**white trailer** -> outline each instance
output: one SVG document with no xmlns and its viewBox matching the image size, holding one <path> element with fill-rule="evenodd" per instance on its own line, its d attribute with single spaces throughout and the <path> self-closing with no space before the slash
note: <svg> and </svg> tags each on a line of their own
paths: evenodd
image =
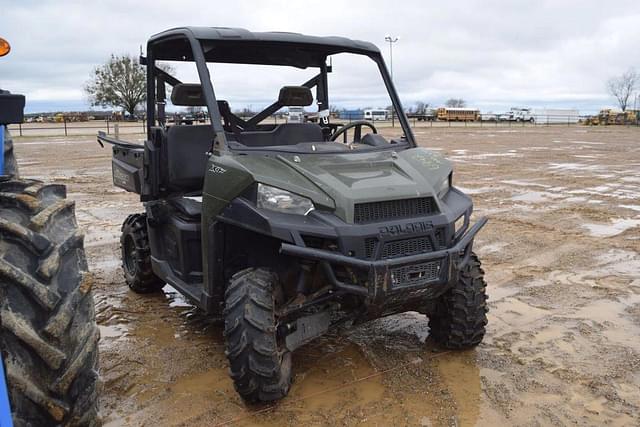
<svg viewBox="0 0 640 427">
<path fill-rule="evenodd" d="M 375 121 L 379 121 L 377 120 L 383 121 L 388 119 L 388 111 L 383 109 L 372 109 L 370 110 L 364 110 L 364 119 L 366 120 Z"/>
<path fill-rule="evenodd" d="M 575 109 L 534 109 L 532 112 L 535 119 L 536 123 L 541 124 L 576 124 L 580 121 L 579 111 Z"/>
</svg>

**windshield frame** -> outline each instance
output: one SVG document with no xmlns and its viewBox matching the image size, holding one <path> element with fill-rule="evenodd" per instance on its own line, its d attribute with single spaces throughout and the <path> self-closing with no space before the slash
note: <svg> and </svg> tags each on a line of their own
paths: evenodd
<svg viewBox="0 0 640 427">
<path fill-rule="evenodd" d="M 166 32 L 159 36 L 152 37 L 147 44 L 147 57 L 140 61 L 147 66 L 147 129 L 150 140 L 156 117 L 156 96 L 165 90 L 160 88 L 156 80 L 160 77 L 159 82 L 166 83 L 173 85 L 179 81 L 156 67 L 155 61 L 163 59 L 162 54 L 163 43 L 172 43 L 181 42 L 186 44 L 185 53 L 190 49 L 190 56 L 184 55 L 179 59 L 186 62 L 195 62 L 202 89 L 214 134 L 212 145 L 214 151 L 230 150 L 226 134 L 222 125 L 222 119 L 218 106 L 213 83 L 205 57 L 203 42 L 206 42 L 208 49 L 215 49 L 216 45 L 229 44 L 226 40 L 198 39 L 189 28 L 182 28 Z M 327 83 L 327 73 L 332 71 L 326 63 L 326 58 L 330 55 L 340 53 L 350 53 L 369 57 L 377 66 L 406 140 L 410 147 L 417 147 L 415 139 L 383 58 L 379 50 L 372 50 L 343 47 L 339 48 L 327 45 L 327 53 L 318 67 L 320 71 L 316 82 L 319 94 L 324 99 L 318 99 L 323 105 L 324 109 L 329 110 Z M 310 46 L 322 48 L 322 45 L 303 43 L 279 42 L 284 44 L 283 48 L 295 50 L 296 46 Z M 247 47 L 254 47 L 267 42 L 256 40 L 246 40 Z M 229 63 L 245 64 L 250 63 L 238 61 Z M 389 148 L 399 145 L 389 143 Z M 213 64 L 217 61 L 208 61 Z M 268 111 L 269 107 L 262 112 Z M 363 152 L 359 149 L 354 151 Z M 250 149 L 245 151 L 255 151 Z"/>
</svg>

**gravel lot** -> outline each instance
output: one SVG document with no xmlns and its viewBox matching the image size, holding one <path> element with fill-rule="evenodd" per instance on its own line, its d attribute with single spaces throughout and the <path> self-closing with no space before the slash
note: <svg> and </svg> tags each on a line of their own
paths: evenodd
<svg viewBox="0 0 640 427">
<path fill-rule="evenodd" d="M 640 412 L 640 128 L 552 127 L 518 128 L 424 128 L 415 130 L 421 144 L 439 151 L 455 163 L 454 184 L 474 196 L 477 215 L 488 215 L 491 220 L 474 244 L 487 274 L 490 312 L 487 338 L 475 351 L 443 353 L 428 340 L 427 318 L 414 313 L 392 316 L 349 331 L 324 337 L 298 350 L 294 356 L 294 384 L 288 398 L 275 405 L 247 407 L 235 393 L 228 375 L 220 326 L 204 318 L 168 286 L 162 295 L 140 296 L 127 291 L 119 264 L 119 228 L 126 215 L 143 209 L 136 196 L 111 186 L 110 149 L 101 149 L 92 137 L 24 137 L 15 144 L 23 175 L 68 184 L 69 197 L 75 199 L 79 223 L 86 233 L 85 243 L 95 280 L 95 296 L 101 332 L 101 371 L 104 381 L 102 412 L 107 426 L 142 425 L 363 425 L 639 425 Z M 126 135 L 134 140 L 142 135 Z"/>
</svg>

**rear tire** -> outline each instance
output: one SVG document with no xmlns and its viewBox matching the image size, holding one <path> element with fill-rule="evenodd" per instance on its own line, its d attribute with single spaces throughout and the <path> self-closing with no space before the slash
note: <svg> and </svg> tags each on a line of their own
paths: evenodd
<svg viewBox="0 0 640 427">
<path fill-rule="evenodd" d="M 13 146 L 13 141 L 9 131 L 4 127 L 4 170 L 3 175 L 9 175 L 18 180 L 19 176 L 18 165 L 15 156 Z"/>
<path fill-rule="evenodd" d="M 134 214 L 128 216 L 123 224 L 120 242 L 121 244 L 122 264 L 125 280 L 130 289 L 137 293 L 142 294 L 154 293 L 159 291 L 164 287 L 165 283 L 153 273 L 152 269 L 150 248 L 149 244 L 147 227 L 146 214 Z"/>
<path fill-rule="evenodd" d="M 97 402 L 99 379 L 97 372 L 99 330 L 96 326 L 91 277 L 87 271 L 87 264 L 83 247 L 83 235 L 78 231 L 74 211 L 74 203 L 65 199 L 67 193 L 63 185 L 45 185 L 35 180 L 10 180 L 0 182 L 0 347 L 5 365 L 14 425 L 19 426 L 91 426 L 100 424 Z"/>
<path fill-rule="evenodd" d="M 487 324 L 486 285 L 480 259 L 472 252 L 469 262 L 459 273 L 459 279 L 455 285 L 439 298 L 436 304 L 435 313 L 429 317 L 429 325 L 432 338 L 441 346 L 451 349 L 465 349 L 477 346 L 482 340 L 485 334 Z"/>
<path fill-rule="evenodd" d="M 230 373 L 236 390 L 245 401 L 252 403 L 277 400 L 287 396 L 291 383 L 291 354 L 277 339 L 277 320 L 274 313 L 277 306 L 282 300 L 279 283 L 276 275 L 268 270 L 260 268 L 249 268 L 235 274 L 231 279 L 225 293 L 225 320 L 226 354 L 230 364 Z"/>
</svg>

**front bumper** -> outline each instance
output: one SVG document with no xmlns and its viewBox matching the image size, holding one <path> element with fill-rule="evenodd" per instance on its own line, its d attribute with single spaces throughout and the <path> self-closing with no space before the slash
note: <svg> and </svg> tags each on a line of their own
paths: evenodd
<svg viewBox="0 0 640 427">
<path fill-rule="evenodd" d="M 433 290 L 434 286 L 445 285 L 457 277 L 457 271 L 465 267 L 469 260 L 471 254 L 474 237 L 487 222 L 487 217 L 482 217 L 461 236 L 457 238 L 453 246 L 449 248 L 420 254 L 389 259 L 375 260 L 360 259 L 327 250 L 311 248 L 282 242 L 280 252 L 286 255 L 308 260 L 320 262 L 327 278 L 337 290 L 370 298 L 374 301 L 380 300 L 391 294 L 408 292 L 422 294 L 420 290 Z M 334 270 L 333 265 L 344 266 L 359 270 L 367 274 L 368 278 L 366 287 L 358 284 L 344 283 L 337 279 Z"/>
</svg>

